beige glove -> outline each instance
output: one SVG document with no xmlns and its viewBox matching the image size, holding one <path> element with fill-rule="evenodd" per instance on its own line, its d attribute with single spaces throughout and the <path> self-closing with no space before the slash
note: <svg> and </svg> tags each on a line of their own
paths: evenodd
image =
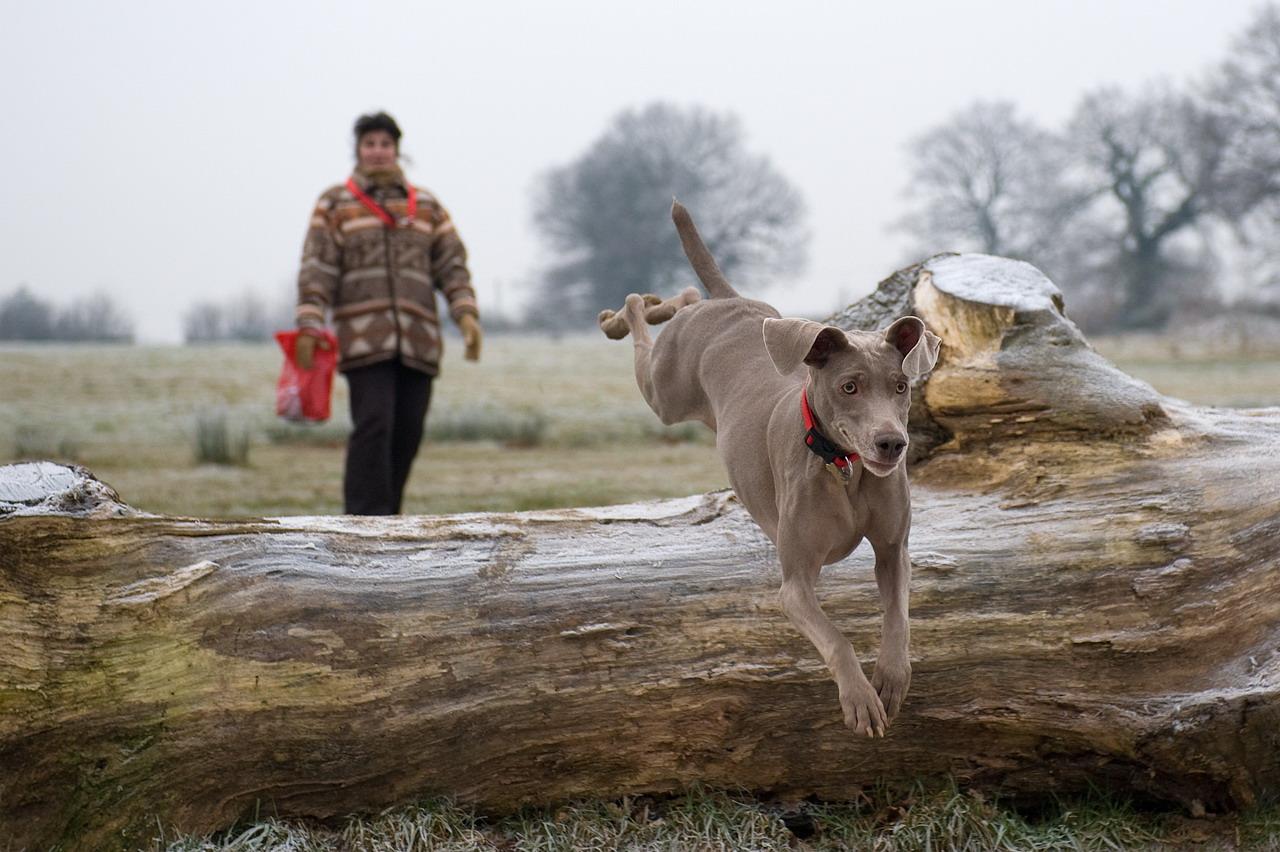
<svg viewBox="0 0 1280 852">
<path fill-rule="evenodd" d="M 479 361 L 483 334 L 478 320 L 473 314 L 462 314 L 458 321 L 465 343 L 465 359 L 471 361 Z"/>
<path fill-rule="evenodd" d="M 305 371 L 312 369 L 314 358 L 314 351 L 317 346 L 324 351 L 332 348 L 327 340 L 314 334 L 303 332 L 298 335 L 295 345 L 295 362 L 299 368 Z"/>
</svg>

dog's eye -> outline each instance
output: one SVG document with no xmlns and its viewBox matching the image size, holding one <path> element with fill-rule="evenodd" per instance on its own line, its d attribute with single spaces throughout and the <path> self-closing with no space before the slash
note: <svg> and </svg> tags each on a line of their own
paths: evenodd
<svg viewBox="0 0 1280 852">
<path fill-rule="evenodd" d="M 901 394 L 905 393 L 908 389 L 908 385 L 904 382 L 897 382 L 896 389 L 897 393 Z"/>
<path fill-rule="evenodd" d="M 855 394 L 857 391 L 857 384 L 853 381 L 847 381 L 842 386 L 842 390 L 847 394 Z"/>
</svg>

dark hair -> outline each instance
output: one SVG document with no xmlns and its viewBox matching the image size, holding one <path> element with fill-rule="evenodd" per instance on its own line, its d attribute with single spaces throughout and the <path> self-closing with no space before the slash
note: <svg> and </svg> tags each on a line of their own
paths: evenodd
<svg viewBox="0 0 1280 852">
<path fill-rule="evenodd" d="M 394 118 L 384 111 L 362 115 L 356 120 L 353 129 L 357 145 L 364 134 L 375 131 L 386 131 L 396 143 L 397 149 L 402 133 Z"/>
</svg>

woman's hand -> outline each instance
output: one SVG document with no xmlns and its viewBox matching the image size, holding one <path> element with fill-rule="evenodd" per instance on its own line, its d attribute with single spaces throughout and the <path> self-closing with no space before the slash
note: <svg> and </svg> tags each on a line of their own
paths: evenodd
<svg viewBox="0 0 1280 852">
<path fill-rule="evenodd" d="M 312 368 L 314 360 L 314 351 L 317 346 L 324 351 L 331 348 L 329 342 L 322 337 L 304 330 L 296 337 L 294 358 L 295 362 L 300 369 L 306 371 Z"/>
<path fill-rule="evenodd" d="M 465 343 L 465 359 L 471 361 L 478 361 L 480 354 L 482 342 L 482 331 L 477 318 L 469 312 L 461 316 L 458 321 Z"/>
</svg>

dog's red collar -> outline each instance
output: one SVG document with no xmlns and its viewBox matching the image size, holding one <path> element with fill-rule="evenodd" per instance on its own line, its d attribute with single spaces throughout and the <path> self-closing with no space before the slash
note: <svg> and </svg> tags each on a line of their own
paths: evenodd
<svg viewBox="0 0 1280 852">
<path fill-rule="evenodd" d="M 847 453 L 837 445 L 818 431 L 807 398 L 807 381 L 801 392 L 801 411 L 804 425 L 806 429 L 805 442 L 809 449 L 821 458 L 829 469 L 834 466 L 837 472 L 847 479 L 851 474 L 851 463 L 860 459 L 858 453 Z"/>
</svg>

